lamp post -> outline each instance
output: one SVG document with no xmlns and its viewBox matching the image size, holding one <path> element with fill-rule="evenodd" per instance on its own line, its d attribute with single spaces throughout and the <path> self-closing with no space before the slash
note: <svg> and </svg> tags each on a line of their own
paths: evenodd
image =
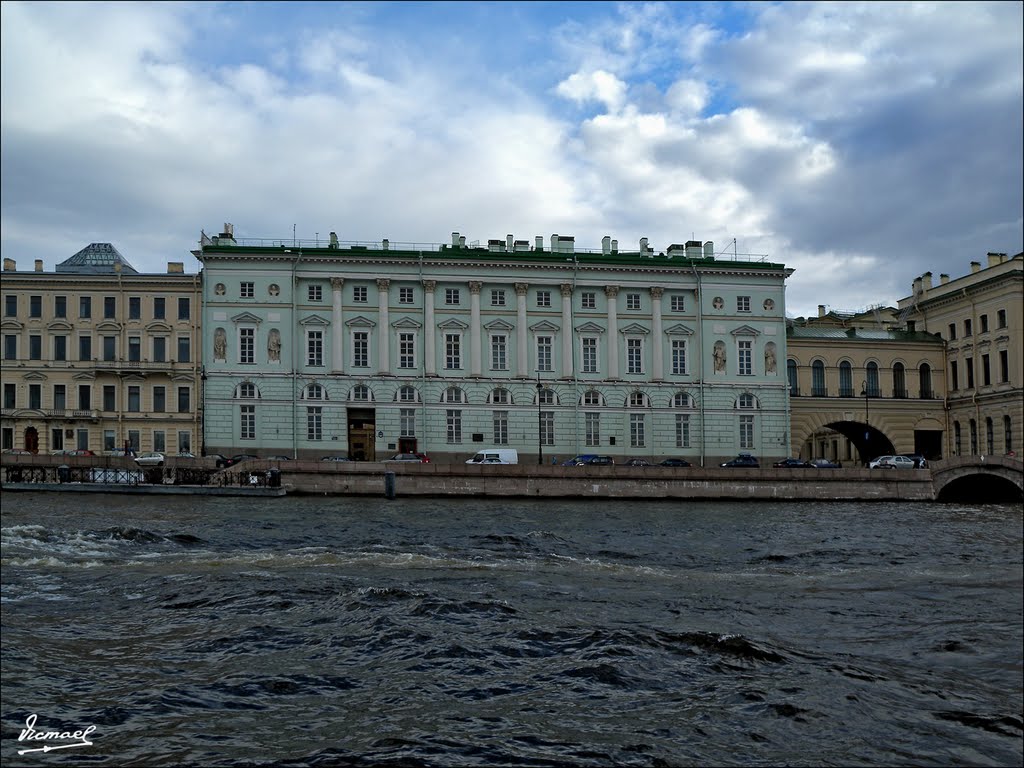
<svg viewBox="0 0 1024 768">
<path fill-rule="evenodd" d="M 538 436 L 538 465 L 543 465 L 543 439 L 542 422 L 541 399 L 541 394 L 543 387 L 540 377 L 540 372 L 538 368 L 537 375 L 537 381 L 536 385 L 537 395 Z"/>
<path fill-rule="evenodd" d="M 865 420 L 866 426 L 864 435 L 865 443 L 865 452 L 866 460 L 870 460 L 870 456 L 868 454 L 868 449 L 870 438 L 869 404 L 869 392 L 867 383 L 865 380 L 862 384 L 862 390 L 861 394 L 865 397 Z"/>
</svg>

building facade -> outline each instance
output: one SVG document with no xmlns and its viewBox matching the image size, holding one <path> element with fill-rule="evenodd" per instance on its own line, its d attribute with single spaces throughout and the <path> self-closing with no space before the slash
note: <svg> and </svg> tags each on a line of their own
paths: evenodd
<svg viewBox="0 0 1024 768">
<path fill-rule="evenodd" d="M 572 237 L 553 235 L 549 245 L 506 237 L 477 247 L 455 232 L 449 245 L 393 247 L 388 241 L 366 244 L 306 243 L 236 241 L 228 225 L 218 238 L 204 238 L 195 256 L 202 262 L 206 448 L 211 451 L 318 457 L 331 454 L 378 461 L 396 452 L 426 452 L 437 460 L 464 460 L 484 446 L 516 447 L 523 461 L 550 461 L 587 453 L 655 459 L 675 455 L 704 464 L 745 451 L 770 459 L 789 451 L 786 382 L 781 366 L 786 357 L 784 282 L 790 272 L 778 263 L 715 256 L 711 243 L 689 242 L 656 254 L 645 241 L 628 253 L 606 236 L 599 251 L 578 251 Z"/>
<path fill-rule="evenodd" d="M 0 329 L 3 341 L 1 436 L 3 449 L 25 449 L 37 454 L 79 448 L 108 453 L 126 450 L 198 451 L 202 431 L 200 404 L 200 276 L 184 273 L 182 262 L 169 262 L 167 274 L 139 274 L 109 243 L 94 243 L 46 273 L 39 259 L 33 271 L 18 271 L 14 260 L 5 258 L 2 276 L 3 313 Z"/>
<path fill-rule="evenodd" d="M 972 261 L 970 274 L 954 279 L 943 273 L 938 285 L 933 285 L 931 272 L 913 280 L 912 294 L 898 302 L 910 328 L 940 335 L 946 343 L 947 414 L 945 453 L 952 456 L 965 455 L 1020 454 L 1024 421 L 1024 253 L 1009 258 L 1003 253 L 988 253 L 986 266 Z"/>
</svg>

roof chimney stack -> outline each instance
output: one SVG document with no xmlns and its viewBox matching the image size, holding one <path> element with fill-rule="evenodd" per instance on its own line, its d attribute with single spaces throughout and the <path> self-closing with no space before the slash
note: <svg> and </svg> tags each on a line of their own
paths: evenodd
<svg viewBox="0 0 1024 768">
<path fill-rule="evenodd" d="M 43 259 L 36 259 L 34 263 L 36 272 L 43 272 Z"/>
<path fill-rule="evenodd" d="M 945 285 L 949 283 L 950 282 L 950 278 L 948 274 L 946 274 L 942 273 L 941 275 L 940 273 L 940 283 L 941 285 Z"/>
<path fill-rule="evenodd" d="M 184 274 L 184 267 L 183 262 L 167 262 L 167 274 Z"/>
<path fill-rule="evenodd" d="M 826 313 L 826 305 L 820 304 L 818 306 L 818 317 L 825 317 Z"/>
<path fill-rule="evenodd" d="M 3 258 L 3 271 L 16 271 L 16 260 L 9 258 Z"/>
<path fill-rule="evenodd" d="M 923 289 L 926 291 L 932 288 L 932 272 L 926 272 L 922 277 L 923 285 Z"/>
<path fill-rule="evenodd" d="M 1002 253 L 989 252 L 987 255 L 987 259 L 988 261 L 987 266 L 990 267 L 995 266 L 1001 263 L 1005 260 L 1006 254 Z"/>
<path fill-rule="evenodd" d="M 973 260 L 970 264 L 971 269 L 971 273 L 978 273 L 981 268 L 981 263 Z"/>
</svg>

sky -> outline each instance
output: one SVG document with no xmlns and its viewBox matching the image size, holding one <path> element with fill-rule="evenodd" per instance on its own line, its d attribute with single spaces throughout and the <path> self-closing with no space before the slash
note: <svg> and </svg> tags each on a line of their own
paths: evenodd
<svg viewBox="0 0 1024 768">
<path fill-rule="evenodd" d="M 199 233 L 217 234 L 230 221 L 238 238 L 325 240 L 333 230 L 342 242 L 444 243 L 459 231 L 468 242 L 572 235 L 578 248 L 599 249 L 606 234 L 633 251 L 644 236 L 656 252 L 687 240 L 714 241 L 716 252 L 784 264 L 795 271 L 786 284 L 787 315 L 815 315 L 819 303 L 841 312 L 897 302 L 923 272 L 961 277 L 990 252 L 1020 253 L 1024 242 L 1024 15 L 1021 2 L 659 3 L 570 2 L 55 3 L 3 1 L 0 7 L 0 235 L 3 255 L 25 270 L 42 258 L 46 272 L 92 242 L 110 242 L 141 272 L 163 272 L 171 260 L 196 273 Z"/>
</svg>

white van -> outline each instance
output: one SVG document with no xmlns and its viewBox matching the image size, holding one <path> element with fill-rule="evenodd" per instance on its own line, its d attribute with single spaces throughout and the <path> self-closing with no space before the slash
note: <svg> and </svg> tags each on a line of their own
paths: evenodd
<svg viewBox="0 0 1024 768">
<path fill-rule="evenodd" d="M 502 448 L 488 448 L 477 452 L 472 458 L 465 462 L 468 464 L 518 464 L 518 453 L 516 449 Z"/>
</svg>

